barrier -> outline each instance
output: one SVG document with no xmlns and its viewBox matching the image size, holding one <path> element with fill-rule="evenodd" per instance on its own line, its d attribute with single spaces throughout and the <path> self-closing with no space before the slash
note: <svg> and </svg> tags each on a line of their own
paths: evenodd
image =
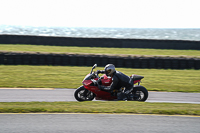
<svg viewBox="0 0 200 133">
<path fill-rule="evenodd" d="M 71 55 L 65 54 L 58 54 L 28 53 L 6 52 L 1 52 L 0 55 L 0 65 L 49 65 L 70 66 L 92 66 L 96 63 L 99 66 L 104 66 L 107 64 L 111 63 L 115 65 L 116 67 L 135 68 L 147 68 L 166 69 L 200 69 L 200 59 L 198 58 L 183 58 L 161 57 L 121 57 L 117 56 L 97 55 L 85 55 L 69 54 Z"/>
<path fill-rule="evenodd" d="M 200 50 L 200 41 L 196 41 L 176 40 L 166 40 L 146 39 L 129 39 L 109 38 L 87 38 L 69 37 L 65 37 L 45 36 L 40 36 L 20 35 L 0 35 L 0 44 L 28 44 L 41 45 L 60 46 L 70 46 L 89 47 L 108 47 L 127 48 L 145 48 L 164 49 L 189 49 Z"/>
</svg>

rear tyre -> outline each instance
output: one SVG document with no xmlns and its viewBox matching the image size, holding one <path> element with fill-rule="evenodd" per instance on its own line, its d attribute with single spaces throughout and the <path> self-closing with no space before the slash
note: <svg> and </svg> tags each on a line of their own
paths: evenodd
<svg viewBox="0 0 200 133">
<path fill-rule="evenodd" d="M 84 86 L 81 86 L 75 91 L 74 96 L 77 101 L 92 101 L 93 100 L 95 96 L 94 93 L 84 88 Z"/>
<path fill-rule="evenodd" d="M 148 92 L 146 88 L 142 86 L 137 86 L 139 85 L 135 86 L 134 87 L 132 93 L 134 97 L 133 98 L 134 101 L 146 101 L 148 97 Z"/>
</svg>

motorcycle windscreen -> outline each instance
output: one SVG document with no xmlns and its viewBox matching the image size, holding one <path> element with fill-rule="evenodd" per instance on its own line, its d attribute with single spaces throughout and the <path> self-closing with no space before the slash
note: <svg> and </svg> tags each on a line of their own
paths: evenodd
<svg viewBox="0 0 200 133">
<path fill-rule="evenodd" d="M 92 76 L 92 74 L 87 74 L 84 79 L 83 81 L 86 80 L 90 80 Z"/>
</svg>

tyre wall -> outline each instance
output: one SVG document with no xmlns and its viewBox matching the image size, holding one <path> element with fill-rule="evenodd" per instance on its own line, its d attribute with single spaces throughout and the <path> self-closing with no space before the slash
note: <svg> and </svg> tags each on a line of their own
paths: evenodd
<svg viewBox="0 0 200 133">
<path fill-rule="evenodd" d="M 163 40 L 143 39 L 127 39 L 107 38 L 84 38 L 66 37 L 62 37 L 44 36 L 40 36 L 20 35 L 0 35 L 0 44 L 27 44 L 42 45 L 61 46 L 71 46 L 90 47 L 109 47 L 128 48 L 146 48 L 165 49 L 191 49 L 200 50 L 200 41 L 193 41 L 173 40 Z"/>
<path fill-rule="evenodd" d="M 72 66 L 92 66 L 96 63 L 99 66 L 104 66 L 107 64 L 113 64 L 117 67 L 134 68 L 147 68 L 166 69 L 200 69 L 200 59 L 198 58 L 180 58 L 158 57 L 120 57 L 116 56 L 96 55 L 90 55 L 62 54 L 53 54 L 31 53 L 23 53 L 5 52 L 1 52 L 0 55 L 0 65 L 51 65 Z"/>
</svg>

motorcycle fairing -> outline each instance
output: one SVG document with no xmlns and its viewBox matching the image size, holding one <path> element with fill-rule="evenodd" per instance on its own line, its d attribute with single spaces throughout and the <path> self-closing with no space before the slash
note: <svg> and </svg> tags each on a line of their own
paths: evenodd
<svg viewBox="0 0 200 133">
<path fill-rule="evenodd" d="M 111 96 L 111 93 L 103 91 L 102 91 L 96 86 L 90 85 L 93 83 L 91 79 L 92 77 L 92 75 L 91 74 L 87 74 L 82 83 L 86 89 L 91 91 L 92 92 L 96 95 L 95 99 L 98 100 L 114 100 L 118 98 L 115 96 Z M 102 85 L 107 86 L 111 85 L 112 81 L 112 78 L 107 76 L 105 75 L 107 74 L 105 74 L 101 76 L 101 81 Z M 135 84 L 141 81 L 142 77 L 143 78 L 145 77 L 137 75 L 132 75 L 129 77 L 133 77 L 133 83 Z M 98 80 L 98 78 L 93 79 L 96 80 Z"/>
<path fill-rule="evenodd" d="M 118 98 L 115 96 L 111 96 L 111 93 L 100 90 L 97 86 L 88 86 L 84 85 L 85 89 L 90 90 L 92 92 L 96 95 L 95 99 L 98 100 L 113 100 Z"/>
<path fill-rule="evenodd" d="M 104 75 L 101 76 L 102 80 L 101 78 L 102 85 L 106 86 L 110 86 L 110 85 L 112 82 L 112 78 L 111 77 L 107 77 L 105 73 Z"/>
<path fill-rule="evenodd" d="M 85 80 L 81 83 L 85 86 L 89 86 L 92 82 L 91 80 Z"/>
</svg>

